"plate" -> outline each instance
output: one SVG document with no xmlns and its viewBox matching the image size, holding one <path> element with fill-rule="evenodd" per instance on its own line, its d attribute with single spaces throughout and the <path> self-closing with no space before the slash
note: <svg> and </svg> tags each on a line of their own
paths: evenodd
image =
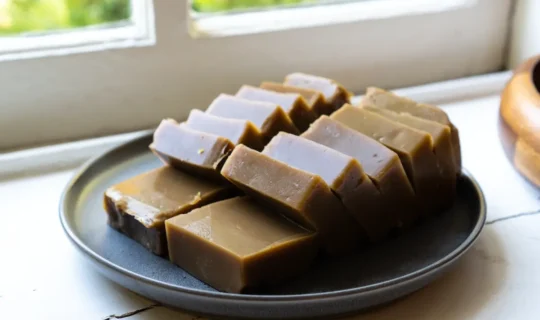
<svg viewBox="0 0 540 320">
<path fill-rule="evenodd" d="M 486 209 L 484 197 L 477 183 L 469 173 L 464 171 L 458 182 L 458 190 L 454 205 L 450 210 L 424 220 L 414 227 L 385 241 L 336 260 L 328 261 L 318 260 L 310 271 L 298 278 L 270 291 L 256 294 L 233 294 L 219 292 L 201 282 L 167 260 L 153 255 L 131 239 L 108 227 L 103 206 L 103 193 L 107 187 L 131 177 L 163 165 L 148 149 L 152 136 L 148 134 L 111 150 L 85 164 L 65 188 L 60 205 L 60 219 L 67 236 L 97 270 L 108 278 L 124 287 L 159 303 L 194 313 L 214 317 L 222 317 L 260 319 L 309 318 L 330 317 L 357 312 L 363 309 L 391 301 L 420 289 L 448 270 L 473 244 L 483 228 L 486 217 Z"/>
</svg>

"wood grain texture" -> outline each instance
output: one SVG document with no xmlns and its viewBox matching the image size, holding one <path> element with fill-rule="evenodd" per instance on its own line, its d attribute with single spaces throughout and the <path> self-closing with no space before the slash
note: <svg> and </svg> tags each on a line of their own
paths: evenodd
<svg viewBox="0 0 540 320">
<path fill-rule="evenodd" d="M 517 170 L 536 186 L 540 186 L 540 82 L 540 54 L 525 61 L 515 69 L 514 74 L 506 86 L 501 95 L 500 113 L 502 130 L 501 138 L 507 152 Z"/>
</svg>

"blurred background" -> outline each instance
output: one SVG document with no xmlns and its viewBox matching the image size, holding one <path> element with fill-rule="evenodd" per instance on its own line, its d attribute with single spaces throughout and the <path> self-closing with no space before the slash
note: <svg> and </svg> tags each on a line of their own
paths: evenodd
<svg viewBox="0 0 540 320">
<path fill-rule="evenodd" d="M 105 23 L 121 21 L 129 19 L 130 13 L 130 0 L 20 0 L 0 0 L 0 34 L 5 35 L 12 35 L 22 33 L 37 31 L 46 31 L 82 27 Z"/>
<path fill-rule="evenodd" d="M 130 15 L 130 0 L 0 0 L 0 35 L 12 35 L 30 32 L 49 31 L 76 28 L 108 23 L 120 23 L 129 19 Z M 315 4 L 326 0 L 192 0 L 191 4 L 192 10 L 197 13 L 214 13 L 250 9 L 260 9 L 287 6 Z"/>
</svg>

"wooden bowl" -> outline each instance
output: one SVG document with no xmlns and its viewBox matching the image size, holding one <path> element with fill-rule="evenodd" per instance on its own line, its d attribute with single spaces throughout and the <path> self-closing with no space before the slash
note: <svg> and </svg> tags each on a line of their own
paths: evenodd
<svg viewBox="0 0 540 320">
<path fill-rule="evenodd" d="M 505 87 L 501 95 L 500 114 L 500 137 L 507 155 L 515 168 L 535 186 L 540 187 L 540 54 L 528 59 L 515 69 L 512 77 Z"/>
</svg>

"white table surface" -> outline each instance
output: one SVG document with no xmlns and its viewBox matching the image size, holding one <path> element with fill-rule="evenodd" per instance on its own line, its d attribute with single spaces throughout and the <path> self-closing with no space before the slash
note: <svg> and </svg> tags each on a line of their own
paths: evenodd
<svg viewBox="0 0 540 320">
<path fill-rule="evenodd" d="M 523 181 L 504 156 L 497 137 L 497 121 L 498 97 L 487 97 L 445 106 L 451 118 L 460 130 L 464 165 L 478 180 L 486 196 L 488 211 L 488 223 L 474 247 L 460 260 L 455 268 L 438 280 L 423 289 L 389 305 L 346 319 L 540 319 L 540 213 L 540 192 Z M 0 236 L 0 319 L 181 319 L 200 319 L 197 317 L 159 306 L 136 312 L 154 304 L 116 285 L 93 270 L 67 239 L 60 226 L 57 208 L 61 192 L 74 170 L 0 182 L 1 231 Z M 532 213 L 490 223 L 495 220 L 521 213 Z"/>
</svg>

